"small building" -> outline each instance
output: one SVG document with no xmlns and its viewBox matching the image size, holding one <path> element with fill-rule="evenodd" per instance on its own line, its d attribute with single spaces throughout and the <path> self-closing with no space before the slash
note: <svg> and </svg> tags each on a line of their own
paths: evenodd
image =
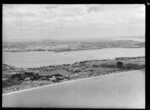
<svg viewBox="0 0 150 110">
<path fill-rule="evenodd" d="M 57 77 L 53 76 L 49 79 L 53 81 L 54 80 L 56 80 L 56 78 Z"/>
<path fill-rule="evenodd" d="M 29 81 L 31 79 L 29 77 L 24 79 L 25 81 Z"/>
</svg>

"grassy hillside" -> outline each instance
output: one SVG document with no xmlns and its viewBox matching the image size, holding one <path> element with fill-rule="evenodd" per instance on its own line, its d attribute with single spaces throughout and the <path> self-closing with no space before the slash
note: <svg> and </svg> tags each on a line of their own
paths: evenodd
<svg viewBox="0 0 150 110">
<path fill-rule="evenodd" d="M 42 85 L 56 83 L 56 82 L 60 82 L 68 80 L 83 78 L 97 76 L 102 75 L 109 74 L 113 72 L 125 71 L 132 70 L 144 69 L 145 67 L 145 57 L 133 57 L 129 58 L 125 57 L 120 57 L 122 58 L 117 58 L 114 60 L 94 60 L 77 62 L 73 64 L 66 64 L 54 66 L 49 66 L 37 68 L 26 68 L 28 69 L 18 68 L 12 67 L 5 64 L 3 64 L 4 69 L 3 70 L 3 93 L 9 92 L 22 89 L 29 88 Z M 117 62 L 119 61 L 123 63 L 122 67 L 118 67 Z"/>
</svg>

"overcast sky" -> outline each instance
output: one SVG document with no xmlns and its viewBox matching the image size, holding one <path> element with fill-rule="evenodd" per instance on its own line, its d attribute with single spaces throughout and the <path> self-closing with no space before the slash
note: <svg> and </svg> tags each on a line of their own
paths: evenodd
<svg viewBox="0 0 150 110">
<path fill-rule="evenodd" d="M 12 40 L 23 40 L 54 39 L 96 39 L 107 38 L 120 37 L 128 36 L 126 37 L 135 36 L 142 36 L 144 39 L 145 31 L 145 5 L 141 4 L 115 5 L 94 4 L 86 5 L 75 5 L 77 4 L 71 5 L 49 5 L 51 4 L 43 5 L 21 5 L 17 4 L 15 5 L 3 4 L 3 40 L 9 41 Z"/>
</svg>

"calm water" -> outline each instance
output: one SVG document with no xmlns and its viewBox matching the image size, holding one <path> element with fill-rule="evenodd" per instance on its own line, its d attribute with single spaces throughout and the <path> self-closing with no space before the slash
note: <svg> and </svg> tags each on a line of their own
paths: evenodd
<svg viewBox="0 0 150 110">
<path fill-rule="evenodd" d="M 78 61 L 89 60 L 107 59 L 109 58 L 110 59 L 117 57 L 130 57 L 141 56 L 145 56 L 145 48 L 107 48 L 107 49 L 89 50 L 80 51 L 64 52 L 57 52 L 59 53 L 45 51 L 25 52 L 15 52 L 17 53 L 9 52 L 4 52 L 3 55 L 3 63 L 8 64 L 13 66 L 22 67 L 37 67 L 41 66 L 50 65 L 64 64 L 73 63 Z"/>
<path fill-rule="evenodd" d="M 5 107 L 66 107 L 70 107 L 76 108 L 74 107 L 95 108 L 103 108 L 108 107 L 108 108 L 112 107 L 119 108 L 145 108 L 145 73 L 142 71 L 137 70 L 139 71 L 131 71 L 119 73 L 116 73 L 99 77 L 89 78 L 80 80 L 70 81 L 58 84 L 51 85 L 40 87 L 12 93 L 4 94 L 2 99 L 2 106 Z"/>
</svg>

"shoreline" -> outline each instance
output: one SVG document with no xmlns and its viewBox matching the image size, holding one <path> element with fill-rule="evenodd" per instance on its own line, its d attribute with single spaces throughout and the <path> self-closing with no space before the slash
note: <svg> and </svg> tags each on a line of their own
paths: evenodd
<svg viewBox="0 0 150 110">
<path fill-rule="evenodd" d="M 72 65 L 76 63 L 83 62 L 96 61 L 110 60 L 114 60 L 118 58 L 120 59 L 121 58 L 125 58 L 129 59 L 132 58 L 130 59 L 136 58 L 134 59 L 139 58 L 145 58 L 145 56 L 138 56 L 134 57 L 130 56 L 132 57 L 121 57 L 109 58 L 97 60 L 86 60 L 76 61 L 72 63 L 59 64 L 55 64 L 49 65 L 50 64 L 41 66 L 33 67 L 18 67 L 13 65 L 9 65 L 10 64 L 3 63 L 4 65 L 8 65 L 12 67 L 14 68 L 23 69 L 36 69 L 46 67 L 52 66 L 53 67 L 61 66 L 66 65 Z"/>
<path fill-rule="evenodd" d="M 3 74 L 3 79 L 7 79 L 5 80 L 3 80 L 3 86 L 2 90 L 3 90 L 2 94 L 6 94 L 23 90 L 25 90 L 40 87 L 51 85 L 59 84 L 77 80 L 83 80 L 89 78 L 101 77 L 106 75 L 114 74 L 119 72 L 123 72 L 140 70 L 145 68 L 145 56 L 139 56 L 137 57 L 117 57 L 114 59 L 93 60 L 76 62 L 72 64 L 67 64 L 52 66 L 52 65 L 40 67 L 38 68 L 17 68 L 10 66 L 6 64 L 3 64 L 3 69 L 4 67 Z M 118 61 L 122 61 L 123 63 L 123 67 L 121 68 L 117 67 L 117 65 L 116 65 Z M 5 74 L 9 74 L 8 76 Z M 30 76 L 27 75 L 31 74 L 30 75 Z M 25 79 L 28 78 L 28 80 Z M 22 78 L 24 79 L 19 79 Z"/>
<path fill-rule="evenodd" d="M 95 50 L 108 49 L 110 48 L 111 49 L 110 47 L 106 48 L 98 48 L 84 49 L 77 49 L 63 50 L 47 50 L 43 49 L 39 50 L 26 50 L 22 51 L 16 50 L 13 51 L 9 50 L 4 50 L 2 51 L 7 52 L 10 53 L 8 52 L 13 53 L 17 53 L 22 52 L 20 53 L 25 52 L 51 52 L 58 53 L 65 52 L 69 52 L 82 51 Z M 128 49 L 137 48 L 146 48 L 144 47 L 140 46 L 142 47 L 111 47 L 114 48 L 124 48 L 122 49 L 130 48 Z"/>
<path fill-rule="evenodd" d="M 76 79 L 65 81 L 60 82 L 46 85 L 39 86 L 26 89 L 24 89 L 20 90 L 7 93 L 2 93 L 3 96 L 13 94 L 22 92 L 26 91 L 30 91 L 31 90 L 45 87 L 50 86 L 55 86 L 67 83 L 71 83 L 72 82 L 84 80 L 96 78 L 109 77 L 109 76 L 118 75 L 125 74 L 125 72 L 129 72 L 132 71 L 130 72 L 134 71 L 132 72 L 137 71 L 141 71 L 141 69 L 139 70 L 133 70 L 121 71 L 113 72 L 108 74 L 97 76 L 95 76 L 83 78 Z M 118 73 L 120 74 L 117 74 Z"/>
</svg>

